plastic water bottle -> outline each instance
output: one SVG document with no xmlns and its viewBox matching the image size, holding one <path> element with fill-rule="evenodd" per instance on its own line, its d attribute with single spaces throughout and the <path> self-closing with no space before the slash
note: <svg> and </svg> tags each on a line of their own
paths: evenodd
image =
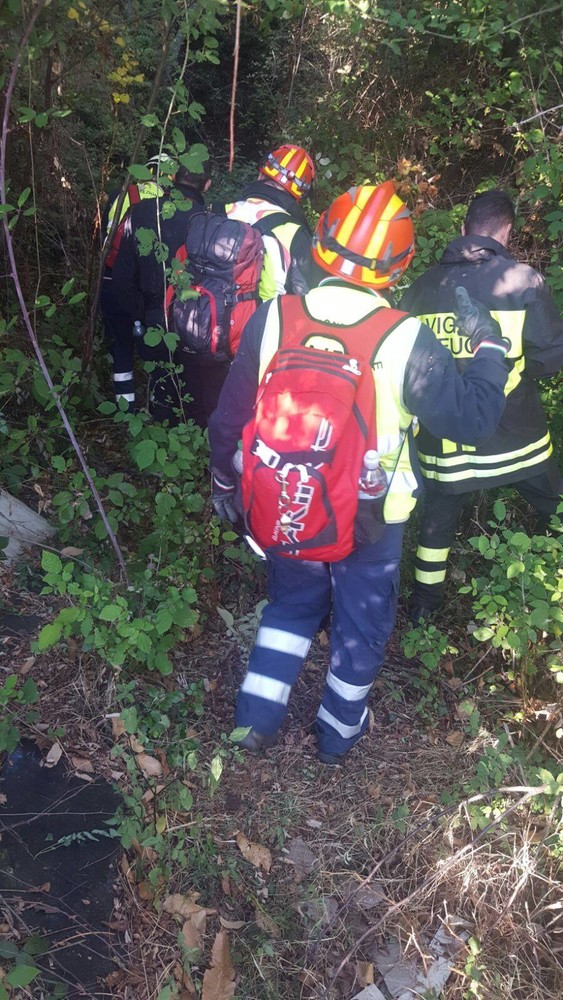
<svg viewBox="0 0 563 1000">
<path fill-rule="evenodd" d="M 239 477 L 242 475 L 243 467 L 242 442 L 239 441 L 237 449 L 233 456 L 232 461 L 232 465 L 234 470 Z"/>
<path fill-rule="evenodd" d="M 379 453 L 375 450 L 367 450 L 364 456 L 363 463 L 359 479 L 359 500 L 376 500 L 382 497 L 387 489 L 387 477 L 380 463 Z"/>
<path fill-rule="evenodd" d="M 139 339 L 143 337 L 145 332 L 145 329 L 143 325 L 140 320 L 136 320 L 133 325 L 133 338 Z"/>
</svg>

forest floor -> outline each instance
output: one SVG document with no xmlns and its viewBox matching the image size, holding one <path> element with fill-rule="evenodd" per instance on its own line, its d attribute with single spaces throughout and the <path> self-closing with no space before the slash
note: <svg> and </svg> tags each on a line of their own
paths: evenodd
<svg viewBox="0 0 563 1000">
<path fill-rule="evenodd" d="M 288 717 L 277 746 L 260 758 L 245 754 L 230 744 L 235 693 L 245 671 L 246 651 L 256 619 L 257 595 L 231 588 L 231 610 L 241 625 L 231 627 L 210 603 L 203 624 L 175 653 L 176 672 L 170 677 L 137 681 L 129 702 L 148 717 L 161 702 L 154 692 L 185 692 L 188 711 L 170 710 L 177 723 L 151 740 L 123 731 L 118 694 L 125 681 L 71 641 L 64 647 L 33 657 L 28 636 L 0 638 L 7 671 L 32 677 L 41 691 L 39 714 L 26 731 L 46 754 L 55 742 L 62 748 L 61 764 L 93 781 L 110 781 L 126 796 L 125 817 L 134 812 L 152 838 L 133 836 L 126 852 L 118 847 L 111 931 L 116 967 L 95 993 L 69 992 L 68 996 L 114 997 L 118 1000 L 229 1000 L 333 1000 L 410 998 L 547 1000 L 558 995 L 562 982 L 557 859 L 545 846 L 557 820 L 536 810 L 517 766 L 501 768 L 499 745 L 480 700 L 491 696 L 486 685 L 487 661 L 468 668 L 464 650 L 444 657 L 434 677 L 401 652 L 400 635 L 409 627 L 401 611 L 384 668 L 373 689 L 368 732 L 341 767 L 328 767 L 317 762 L 313 728 L 327 664 L 328 636 L 321 631 L 291 697 Z M 40 623 L 51 619 L 53 600 L 20 589 L 14 574 L 3 576 L 3 605 L 36 615 Z M 508 746 L 518 740 L 518 728 L 509 723 L 519 699 L 507 683 L 494 693 L 494 716 L 502 719 Z M 191 807 L 171 807 L 166 792 L 176 780 L 188 789 Z M 13 997 L 51 998 L 37 983 Z M 17 915 L 3 910 L 5 932 L 17 934 Z M 538 740 L 545 726 L 530 713 L 528 729 Z M 183 739 L 185 767 L 177 765 Z"/>
</svg>

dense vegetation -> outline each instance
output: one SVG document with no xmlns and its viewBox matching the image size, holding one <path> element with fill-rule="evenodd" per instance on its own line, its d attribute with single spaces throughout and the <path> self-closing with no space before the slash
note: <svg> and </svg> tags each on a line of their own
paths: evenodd
<svg viewBox="0 0 563 1000">
<path fill-rule="evenodd" d="M 183 672 L 183 655 L 207 631 L 244 650 L 252 633 L 264 585 L 249 554 L 209 515 L 206 437 L 189 423 L 171 429 L 152 423 L 145 409 L 130 415 L 112 403 L 110 369 L 96 313 L 100 268 L 100 215 L 106 193 L 122 186 L 128 170 L 142 179 L 145 159 L 161 148 L 180 160 L 205 145 L 214 157 L 214 196 L 231 196 L 253 175 L 258 157 L 273 143 L 292 138 L 310 149 L 318 168 L 310 219 L 350 184 L 393 177 L 416 217 L 418 253 L 407 279 L 427 268 L 459 226 L 467 199 L 478 189 L 500 185 L 516 198 L 519 222 L 514 253 L 541 269 L 563 308 L 560 113 L 562 56 L 558 5 L 527 0 L 397 0 L 191 0 L 7 0 L 0 13 L 0 73 L 5 94 L 0 157 L 0 217 L 4 227 L 0 297 L 0 484 L 45 514 L 57 528 L 57 544 L 42 551 L 40 565 L 12 573 L 5 594 L 42 588 L 48 604 L 34 650 L 49 665 L 49 650 L 76 648 L 110 678 L 111 700 L 131 743 L 119 747 L 129 779 L 120 830 L 123 845 L 150 868 L 141 897 L 160 907 L 164 885 L 190 864 L 206 887 L 213 845 L 204 828 L 168 835 L 166 816 L 192 814 L 196 794 L 180 778 L 188 768 L 204 795 L 216 790 L 227 764 L 241 763 L 217 725 L 206 742 L 194 726 L 206 713 L 199 671 Z M 555 821 L 562 788 L 556 749 L 563 732 L 557 682 L 563 682 L 561 535 L 532 536 L 527 513 L 506 490 L 480 515 L 481 532 L 467 529 L 458 544 L 455 574 L 465 596 L 459 599 L 453 581 L 448 635 L 435 626 L 406 638 L 406 653 L 419 659 L 409 683 L 411 724 L 436 733 L 446 718 L 443 678 L 463 698 L 457 718 L 467 739 L 482 742 L 439 804 L 449 816 L 459 807 L 455 837 L 507 838 L 498 849 L 503 858 L 534 820 L 536 878 L 548 880 L 560 846 Z M 548 942 L 535 951 L 526 938 L 517 976 L 505 953 L 495 965 L 495 923 L 490 951 L 477 933 L 450 997 L 546 997 L 557 994 L 557 958 Z M 1 680 L 0 750 L 8 750 L 40 719 L 35 681 L 11 674 Z M 130 750 L 164 748 L 173 775 L 149 818 L 142 800 L 148 779 Z M 363 837 L 372 851 L 415 827 L 403 805 L 374 821 Z M 350 942 L 345 941 L 323 976 L 292 978 L 286 996 L 322 996 Z M 561 455 L 563 388 L 555 380 L 543 387 L 552 433 Z M 173 971 L 154 979 L 151 996 L 193 995 Z M 264 917 L 261 930 L 276 946 L 259 946 L 255 960 L 275 967 L 282 946 Z M 279 998 L 283 975 L 270 990 L 267 977 L 247 989 L 246 996 Z M 179 951 L 187 977 L 195 956 L 189 944 Z M 511 862 L 499 863 L 494 878 L 508 879 Z M 347 859 L 364 877 L 373 864 Z M 411 568 L 407 555 L 403 574 L 407 590 Z M 546 936 L 550 913 L 537 918 Z M 513 809 L 513 786 L 524 799 Z"/>
</svg>

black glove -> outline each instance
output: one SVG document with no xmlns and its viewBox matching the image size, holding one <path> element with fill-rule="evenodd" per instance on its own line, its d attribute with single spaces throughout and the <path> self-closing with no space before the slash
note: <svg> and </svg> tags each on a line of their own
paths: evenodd
<svg viewBox="0 0 563 1000">
<path fill-rule="evenodd" d="M 212 504 L 215 514 L 222 520 L 226 520 L 235 525 L 240 516 L 235 501 L 235 484 L 233 480 L 223 475 L 213 472 L 212 477 Z"/>
<path fill-rule="evenodd" d="M 455 290 L 456 306 L 455 318 L 460 333 L 470 338 L 470 345 L 473 355 L 482 347 L 493 348 L 501 352 L 505 357 L 510 347 L 510 342 L 502 336 L 500 326 L 483 304 L 470 296 L 464 286 L 457 286 Z"/>
</svg>

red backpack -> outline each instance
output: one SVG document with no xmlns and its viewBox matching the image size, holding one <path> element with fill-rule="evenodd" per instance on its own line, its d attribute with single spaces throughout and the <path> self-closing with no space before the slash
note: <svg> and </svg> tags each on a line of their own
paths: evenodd
<svg viewBox="0 0 563 1000">
<path fill-rule="evenodd" d="M 356 325 L 344 327 L 318 322 L 307 314 L 300 298 L 289 296 L 279 298 L 281 343 L 260 384 L 253 417 L 243 430 L 243 458 L 242 491 L 249 532 L 265 552 L 314 561 L 339 561 L 354 549 L 354 526 L 358 503 L 359 478 L 365 451 L 377 448 L 375 386 L 370 361 L 379 343 L 397 322 L 397 311 L 380 307 Z M 306 345 L 313 338 L 317 345 L 333 343 L 336 348 L 320 349 Z"/>
<path fill-rule="evenodd" d="M 264 252 L 263 242 L 259 231 L 246 223 L 234 220 L 212 211 L 206 211 L 190 216 L 185 243 L 177 252 L 176 259 L 186 267 L 191 279 L 191 290 L 199 294 L 183 301 L 170 285 L 167 291 L 167 307 L 172 303 L 172 327 L 179 337 L 179 347 L 187 353 L 210 356 L 218 360 L 231 359 L 236 352 L 244 326 L 260 303 L 258 292 Z"/>
</svg>

